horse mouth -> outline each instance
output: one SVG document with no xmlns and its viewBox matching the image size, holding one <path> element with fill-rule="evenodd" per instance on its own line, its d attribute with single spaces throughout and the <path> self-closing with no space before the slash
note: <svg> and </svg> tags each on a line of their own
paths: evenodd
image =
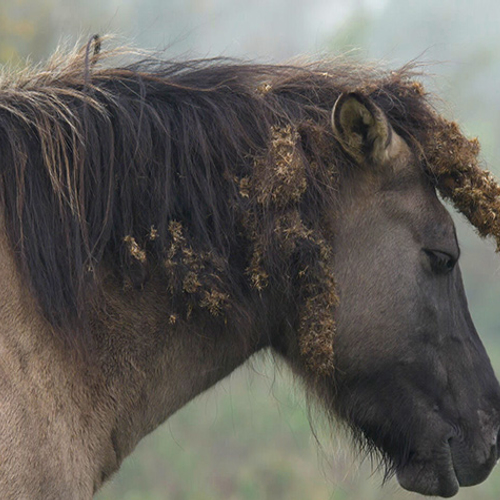
<svg viewBox="0 0 500 500">
<path fill-rule="evenodd" d="M 444 447 L 431 458 L 424 460 L 416 458 L 405 465 L 396 470 L 396 477 L 401 487 L 410 491 L 429 496 L 451 497 L 457 494 L 461 486 L 471 486 L 483 482 L 488 476 L 496 464 L 498 459 L 497 446 L 492 446 L 488 458 L 482 463 L 472 464 L 457 448 L 450 440 Z"/>
<path fill-rule="evenodd" d="M 432 496 L 451 497 L 458 493 L 460 486 L 453 464 L 451 456 L 451 451 L 447 451 L 450 459 L 437 464 L 432 461 L 423 461 L 415 460 L 404 466 L 396 470 L 396 477 L 401 487 L 409 491 L 415 492 L 424 495 Z"/>
</svg>

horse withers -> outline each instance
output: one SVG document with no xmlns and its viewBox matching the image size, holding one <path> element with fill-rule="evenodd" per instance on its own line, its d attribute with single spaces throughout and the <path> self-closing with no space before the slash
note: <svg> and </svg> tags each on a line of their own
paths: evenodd
<svg viewBox="0 0 500 500">
<path fill-rule="evenodd" d="M 459 249 L 452 220 L 435 193 L 451 199 L 483 235 L 498 236 L 499 187 L 477 164 L 477 142 L 466 140 L 455 125 L 438 116 L 408 70 L 386 73 L 336 64 L 301 67 L 236 64 L 226 60 L 168 63 L 151 59 L 116 68 L 89 45 L 82 51 L 54 57 L 46 68 L 27 69 L 18 74 L 5 73 L 0 84 L 0 176 L 1 180 L 0 293 L 0 497 L 7 499 L 90 499 L 143 437 L 198 394 L 212 386 L 257 352 L 269 348 L 286 360 L 333 418 L 341 417 L 369 450 L 377 450 L 404 488 L 429 495 L 453 496 L 459 488 L 484 481 L 497 461 L 500 420 L 500 388 L 469 314 L 458 265 Z"/>
</svg>

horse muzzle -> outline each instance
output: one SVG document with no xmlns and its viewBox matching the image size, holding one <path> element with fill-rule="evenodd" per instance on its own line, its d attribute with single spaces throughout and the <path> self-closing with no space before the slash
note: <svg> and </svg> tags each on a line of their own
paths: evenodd
<svg viewBox="0 0 500 500">
<path fill-rule="evenodd" d="M 462 486 L 471 486 L 483 482 L 489 475 L 500 457 L 499 446 L 499 429 L 491 427 L 487 429 L 482 428 L 482 433 L 467 440 L 462 436 L 455 436 L 443 441 L 435 448 L 425 452 L 415 453 L 408 463 L 398 469 L 395 474 L 399 483 L 404 489 L 426 495 L 448 497 L 454 496 Z"/>
</svg>

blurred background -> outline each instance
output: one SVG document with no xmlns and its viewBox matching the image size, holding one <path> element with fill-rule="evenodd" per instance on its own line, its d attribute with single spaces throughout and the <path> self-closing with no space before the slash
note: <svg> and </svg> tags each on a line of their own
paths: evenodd
<svg viewBox="0 0 500 500">
<path fill-rule="evenodd" d="M 469 135 L 480 137 L 484 162 L 500 177 L 500 3 L 496 0 L 421 0 L 417 2 L 395 0 L 0 0 L 0 63 L 23 64 L 27 57 L 36 62 L 47 57 L 60 42 L 71 44 L 94 33 L 115 33 L 126 43 L 145 48 L 165 50 L 165 57 L 205 57 L 222 55 L 262 62 L 281 62 L 302 56 L 317 58 L 340 54 L 362 61 L 376 61 L 393 68 L 415 59 L 426 64 L 426 85 L 442 98 L 441 109 L 447 116 L 458 120 Z M 196 399 L 140 444 L 134 455 L 126 460 L 119 474 L 97 495 L 98 500 L 320 500 L 421 499 L 401 490 L 393 479 L 382 486 L 382 474 L 372 464 L 353 453 L 340 429 L 326 433 L 319 418 L 314 418 L 316 438 L 311 431 L 303 391 L 284 368 L 277 367 L 271 358 L 262 357 L 243 367 L 206 394 Z M 500 255 L 495 255 L 493 243 L 481 241 L 457 215 L 458 230 L 462 248 L 461 264 L 473 318 L 490 354 L 496 372 L 500 375 Z M 483 485 L 461 490 L 458 499 L 496 500 L 500 498 L 500 468 Z"/>
</svg>

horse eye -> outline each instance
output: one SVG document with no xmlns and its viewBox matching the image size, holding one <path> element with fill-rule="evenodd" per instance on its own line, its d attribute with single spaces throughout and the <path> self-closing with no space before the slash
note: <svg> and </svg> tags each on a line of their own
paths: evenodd
<svg viewBox="0 0 500 500">
<path fill-rule="evenodd" d="M 429 259 L 432 271 L 439 274 L 445 274 L 449 273 L 453 270 L 456 265 L 457 259 L 445 252 L 434 250 L 423 249 L 425 253 Z"/>
</svg>

